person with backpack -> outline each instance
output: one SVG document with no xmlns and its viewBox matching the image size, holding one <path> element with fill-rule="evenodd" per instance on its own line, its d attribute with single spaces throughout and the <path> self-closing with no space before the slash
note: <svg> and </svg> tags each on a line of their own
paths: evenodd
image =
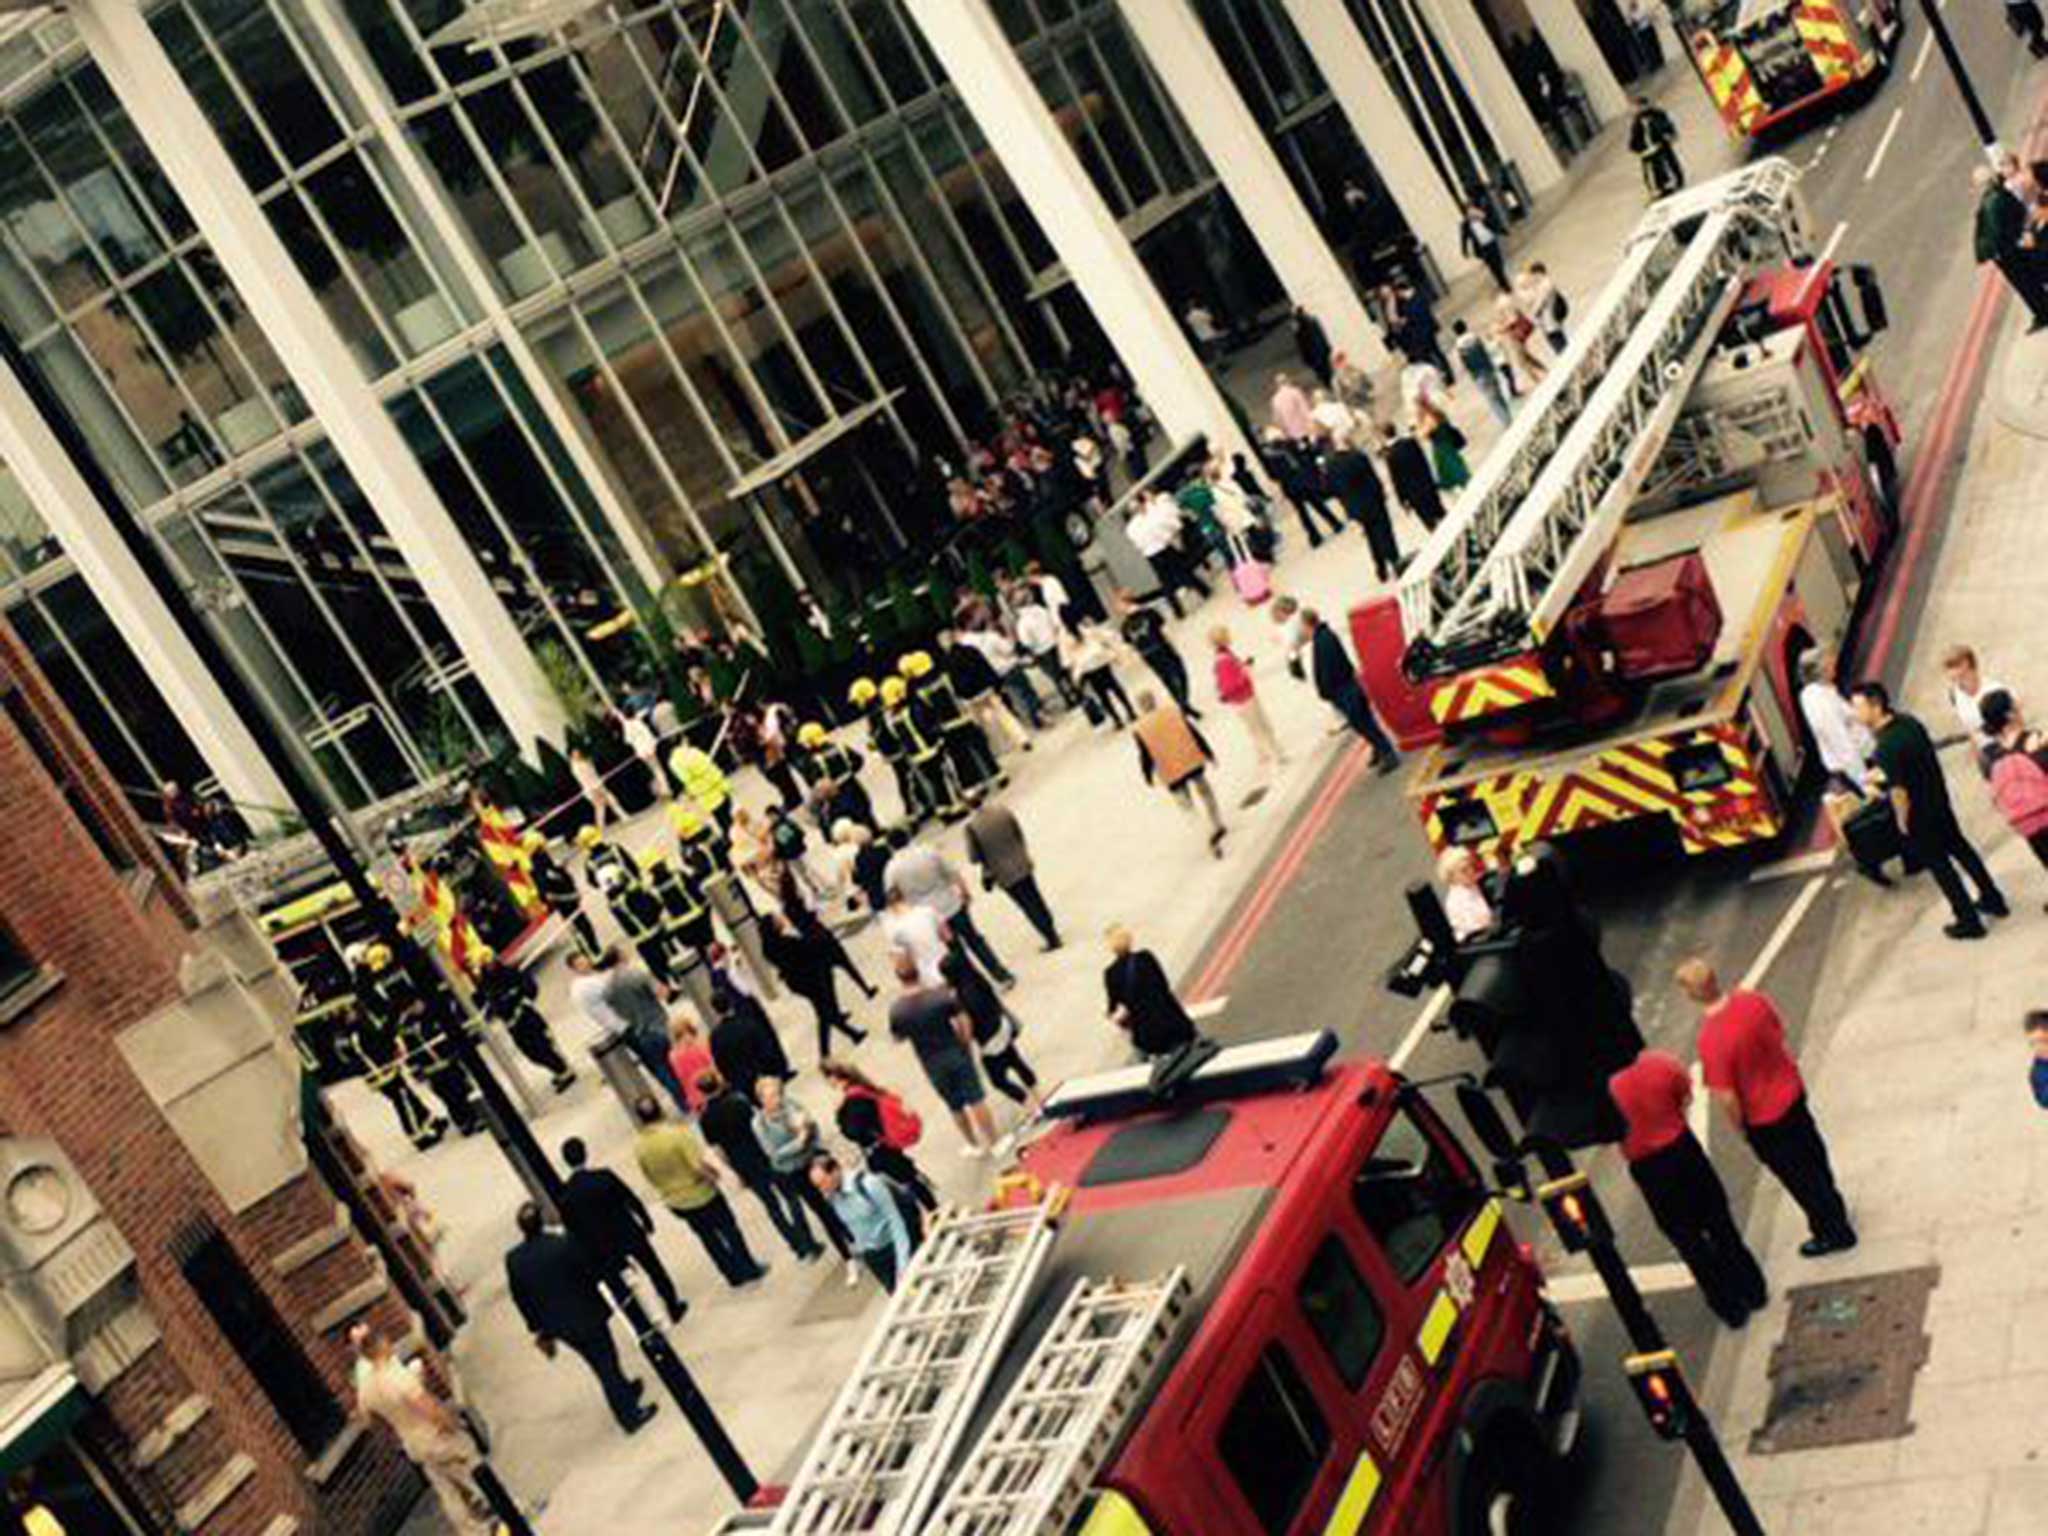
<svg viewBox="0 0 2048 1536">
<path fill-rule="evenodd" d="M 821 1066 L 821 1074 L 837 1088 L 841 1096 L 834 1120 L 841 1134 L 860 1151 L 865 1165 L 888 1177 L 907 1190 L 921 1212 L 936 1212 L 939 1203 L 930 1179 L 909 1154 L 922 1138 L 923 1119 L 893 1090 L 875 1082 L 851 1063 L 835 1060 Z"/>
<path fill-rule="evenodd" d="M 1989 738 L 1980 756 L 1995 804 L 2016 833 L 2021 836 L 2044 866 L 2048 866 L 2048 765 L 2048 741 L 2038 732 L 2028 730 L 2016 702 L 2008 691 L 1994 688 L 1978 699 L 1977 706 L 1983 732 Z"/>
<path fill-rule="evenodd" d="M 910 1229 L 904 1218 L 895 1186 L 886 1176 L 869 1167 L 847 1174 L 834 1156 L 820 1152 L 809 1160 L 808 1182 L 849 1233 L 854 1252 L 885 1291 L 892 1291 L 908 1266 L 914 1246 Z"/>
</svg>

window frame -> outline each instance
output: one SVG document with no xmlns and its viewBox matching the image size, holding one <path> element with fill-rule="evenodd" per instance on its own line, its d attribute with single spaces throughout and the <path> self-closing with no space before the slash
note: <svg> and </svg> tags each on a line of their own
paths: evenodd
<svg viewBox="0 0 2048 1536">
<path fill-rule="evenodd" d="M 1468 1160 L 1446 1133 L 1440 1120 L 1422 1100 L 1407 1094 L 1398 1105 L 1359 1169 L 1350 1179 L 1347 1198 L 1356 1217 L 1398 1284 L 1415 1290 L 1431 1283 L 1439 1260 L 1456 1241 L 1489 1196 Z M 1404 1125 L 1412 1128 L 1429 1154 L 1413 1175 L 1430 1189 L 1444 1187 L 1428 1181 L 1431 1165 L 1441 1164 L 1447 1176 L 1469 1195 L 1468 1208 L 1457 1216 L 1443 1216 L 1443 1231 L 1419 1261 L 1405 1264 L 1405 1253 L 1396 1250 L 1360 1196 L 1370 1168 L 1397 1130 Z"/>
</svg>

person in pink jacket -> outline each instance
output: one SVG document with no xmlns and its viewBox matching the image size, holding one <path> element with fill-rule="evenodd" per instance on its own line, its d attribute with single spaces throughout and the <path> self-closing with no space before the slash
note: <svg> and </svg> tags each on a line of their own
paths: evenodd
<svg viewBox="0 0 2048 1536">
<path fill-rule="evenodd" d="M 1212 629 L 1209 636 L 1213 649 L 1214 674 L 1218 697 L 1242 722 L 1254 748 L 1263 771 L 1269 776 L 1277 768 L 1286 764 L 1288 759 L 1258 698 L 1251 673 L 1251 664 L 1233 651 L 1229 629 L 1219 625 Z"/>
<path fill-rule="evenodd" d="M 1980 757 L 1995 803 L 2014 831 L 2024 838 L 2044 866 L 2048 866 L 2048 765 L 2048 744 L 2038 732 L 2029 731 L 2010 692 L 1995 688 L 1979 698 L 1978 709 L 1986 742 Z"/>
</svg>

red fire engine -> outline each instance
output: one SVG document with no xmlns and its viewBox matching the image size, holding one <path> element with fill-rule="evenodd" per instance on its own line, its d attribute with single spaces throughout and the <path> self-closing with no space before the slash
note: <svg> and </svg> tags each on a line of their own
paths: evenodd
<svg viewBox="0 0 2048 1536">
<path fill-rule="evenodd" d="M 1554 1529 L 1559 1463 L 1576 1438 L 1579 1361 L 1528 1249 L 1515 1239 L 1471 1158 L 1419 1092 L 1380 1062 L 1329 1063 L 1337 1044 L 1326 1032 L 1227 1048 L 1198 1067 L 1162 1107 L 1148 1066 L 1114 1070 L 1063 1085 L 1048 1105 L 1056 1127 L 1030 1147 L 994 1209 L 939 1218 L 794 1477 L 725 1527 L 818 1536 L 857 1533 L 1127 1536 L 1498 1536 Z"/>
<path fill-rule="evenodd" d="M 1624 823 L 1675 830 L 1683 849 L 1696 854 L 1771 838 L 1781 832 L 1807 744 L 1797 699 L 1802 651 L 1840 652 L 1895 525 L 1899 428 L 1863 347 L 1885 322 L 1873 275 L 1813 255 L 1791 165 L 1771 159 L 1654 205 L 1560 361 L 1523 407 L 1391 596 L 1351 615 L 1367 691 L 1407 746 L 1429 745 L 1408 791 L 1435 846 L 1465 845 L 1498 862 L 1529 841 Z"/>
</svg>

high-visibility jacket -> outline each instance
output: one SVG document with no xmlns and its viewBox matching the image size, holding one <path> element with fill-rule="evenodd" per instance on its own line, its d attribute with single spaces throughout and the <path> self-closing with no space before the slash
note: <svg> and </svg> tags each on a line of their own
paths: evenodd
<svg viewBox="0 0 2048 1536">
<path fill-rule="evenodd" d="M 684 791 L 707 814 L 713 813 L 730 798 L 729 782 L 709 753 L 685 741 L 670 754 L 669 767 Z"/>
<path fill-rule="evenodd" d="M 686 925 L 702 918 L 705 909 L 702 898 L 689 879 L 687 871 L 674 862 L 664 858 L 647 866 L 650 887 L 661 902 L 670 926 Z"/>
<path fill-rule="evenodd" d="M 923 728 L 909 704 L 903 704 L 884 712 L 881 719 L 896 750 L 893 754 L 885 746 L 884 751 L 890 755 L 901 755 L 913 764 L 922 764 L 936 755 L 940 747 L 934 736 Z"/>
</svg>

